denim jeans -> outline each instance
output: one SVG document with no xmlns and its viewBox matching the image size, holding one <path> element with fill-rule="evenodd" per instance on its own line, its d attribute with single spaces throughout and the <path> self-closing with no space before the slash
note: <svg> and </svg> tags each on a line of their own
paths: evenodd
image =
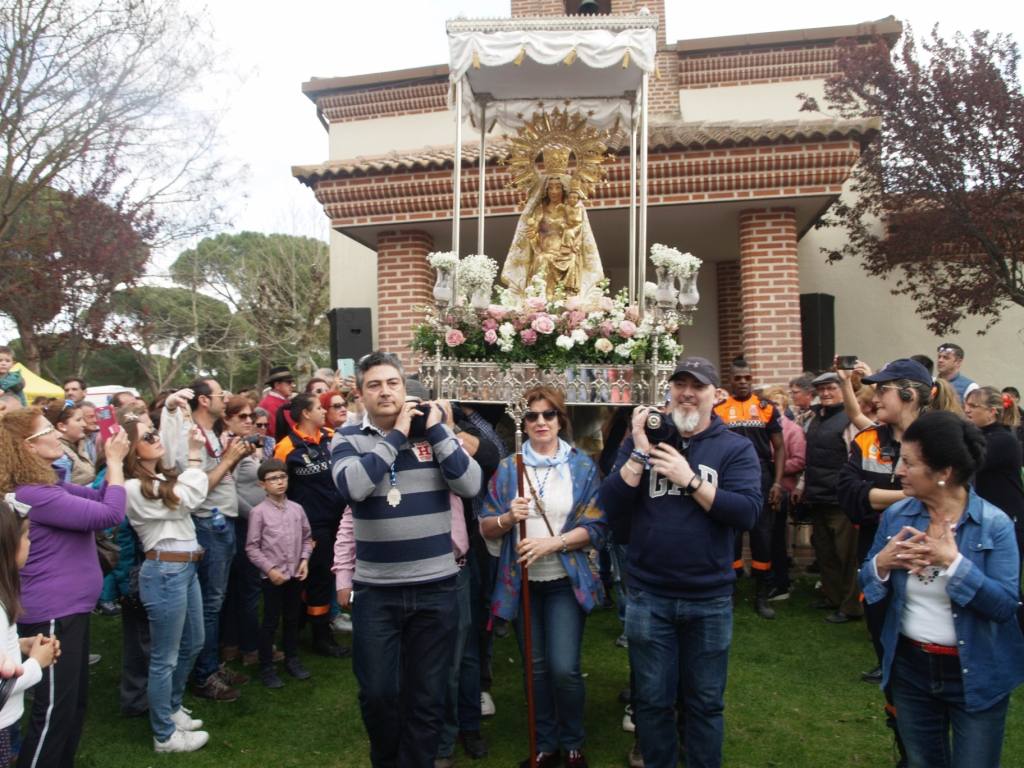
<svg viewBox="0 0 1024 768">
<path fill-rule="evenodd" d="M 175 728 L 170 716 L 181 707 L 183 694 L 193 662 L 203 646 L 204 632 L 201 595 L 196 563 L 146 560 L 140 569 L 139 580 L 140 596 L 148 614 L 151 643 L 147 690 L 150 721 L 155 737 L 160 741 L 165 741 L 173 735 Z"/>
<path fill-rule="evenodd" d="M 675 768 L 678 761 L 678 738 L 676 728 L 676 701 L 681 698 L 685 703 L 683 718 L 688 768 L 708 768 L 721 766 L 724 731 L 724 695 L 732 630 L 732 604 L 729 596 L 698 600 L 663 597 L 632 588 L 626 616 L 626 632 L 634 683 L 634 717 L 646 768 Z"/>
<path fill-rule="evenodd" d="M 551 581 L 530 581 L 532 657 L 537 750 L 547 752 L 582 748 L 584 741 L 584 718 L 585 688 L 580 665 L 582 635 L 586 616 L 576 599 L 568 578 Z M 514 622 L 522 656 L 523 650 L 523 629 L 521 613 Z"/>
<path fill-rule="evenodd" d="M 458 717 L 459 709 L 459 697 L 463 657 L 470 637 L 471 628 L 470 594 L 470 570 L 467 566 L 461 568 L 456 578 L 457 592 L 457 628 L 453 651 L 453 662 L 449 672 L 445 709 L 445 715 L 437 752 L 438 757 L 449 757 L 453 755 L 455 742 L 460 726 Z M 479 713 L 480 702 L 479 691 L 479 669 L 476 669 L 477 685 L 476 708 Z"/>
<path fill-rule="evenodd" d="M 194 678 L 197 683 L 202 684 L 219 669 L 219 627 L 221 611 L 227 589 L 231 566 L 235 551 L 235 539 L 234 528 L 230 521 L 223 531 L 214 530 L 211 518 L 193 517 L 198 542 L 205 550 L 205 555 L 199 563 L 198 574 L 202 595 L 205 638 L 202 649 L 195 663 Z"/>
<path fill-rule="evenodd" d="M 452 664 L 458 617 L 455 576 L 440 582 L 418 585 L 387 587 L 358 586 L 354 589 L 352 608 L 353 632 L 353 666 L 359 687 L 359 699 L 364 724 L 370 740 L 371 763 L 376 768 L 433 768 L 444 717 L 448 675 Z"/>
<path fill-rule="evenodd" d="M 258 649 L 259 627 L 259 609 L 262 586 L 260 572 L 249 560 L 245 553 L 245 545 L 248 527 L 246 518 L 240 517 L 228 521 L 234 526 L 236 546 L 235 553 L 230 571 L 228 586 L 222 609 L 221 640 L 224 646 L 237 646 L 242 653 L 254 652 Z"/>
<path fill-rule="evenodd" d="M 970 712 L 965 709 L 959 657 L 924 653 L 901 637 L 892 668 L 892 693 L 898 716 L 899 732 L 907 752 L 908 768 L 970 768 L 974 766 L 999 766 L 1009 695 L 987 710 Z M 952 727 L 952 748 L 950 744 L 950 727 Z"/>
</svg>

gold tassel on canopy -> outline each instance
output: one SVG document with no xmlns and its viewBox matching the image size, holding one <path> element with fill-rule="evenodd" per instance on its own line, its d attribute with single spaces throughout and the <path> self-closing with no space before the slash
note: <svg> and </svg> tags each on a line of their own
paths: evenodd
<svg viewBox="0 0 1024 768">
<path fill-rule="evenodd" d="M 623 56 L 622 63 L 622 69 L 628 69 L 630 62 L 630 54 L 628 48 Z"/>
<path fill-rule="evenodd" d="M 525 58 L 526 52 L 525 46 L 520 49 L 520 50 L 513 62 L 515 66 L 520 66 Z"/>
<path fill-rule="evenodd" d="M 480 69 L 480 63 L 478 51 L 474 49 L 472 56 L 472 65 L 473 69 Z"/>
<path fill-rule="evenodd" d="M 574 47 L 564 59 L 563 62 L 566 66 L 570 66 L 575 62 L 577 55 L 576 50 Z"/>
</svg>

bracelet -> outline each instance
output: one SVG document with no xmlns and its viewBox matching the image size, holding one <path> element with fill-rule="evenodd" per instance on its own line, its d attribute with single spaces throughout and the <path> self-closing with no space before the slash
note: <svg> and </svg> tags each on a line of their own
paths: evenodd
<svg viewBox="0 0 1024 768">
<path fill-rule="evenodd" d="M 631 473 L 638 477 L 642 476 L 643 472 L 643 468 L 631 468 L 628 460 L 621 468 L 626 469 Z"/>
<path fill-rule="evenodd" d="M 502 522 L 502 518 L 504 513 L 497 515 L 497 521 L 499 528 L 499 529 L 504 530 L 506 529 Z"/>
<path fill-rule="evenodd" d="M 692 495 L 698 491 L 704 482 L 703 478 L 697 474 L 695 474 L 688 483 L 685 489 L 685 493 L 688 495 Z M 695 480 L 698 481 L 696 487 L 693 484 Z"/>
<path fill-rule="evenodd" d="M 563 554 L 567 554 L 569 550 L 568 551 L 568 546 L 567 541 L 564 534 L 559 534 L 559 538 L 562 544 L 561 553 Z"/>
<path fill-rule="evenodd" d="M 635 459 L 641 464 L 646 465 L 650 458 L 649 454 L 639 450 L 640 449 L 635 449 L 630 453 L 630 458 Z"/>
</svg>

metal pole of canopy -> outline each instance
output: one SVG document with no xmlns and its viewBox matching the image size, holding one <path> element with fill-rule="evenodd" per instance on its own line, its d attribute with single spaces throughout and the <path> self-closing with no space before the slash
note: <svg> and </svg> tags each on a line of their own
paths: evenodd
<svg viewBox="0 0 1024 768">
<path fill-rule="evenodd" d="M 461 185 L 462 145 L 462 123 L 463 119 L 462 108 L 462 78 L 455 83 L 456 124 L 453 181 L 452 250 L 458 259 L 460 253 Z M 458 269 L 457 263 L 453 271 L 453 285 L 450 306 L 457 305 Z"/>
<path fill-rule="evenodd" d="M 636 265 L 637 233 L 637 194 L 636 175 L 637 167 L 636 142 L 638 97 L 635 93 L 630 118 L 629 153 L 629 186 L 630 194 L 629 217 L 629 234 L 628 293 L 630 303 L 634 303 L 637 299 L 638 294 L 636 281 L 637 275 Z"/>
<path fill-rule="evenodd" d="M 649 74 L 644 72 L 642 78 L 642 94 L 640 146 L 640 201 L 639 242 L 637 260 L 638 308 L 642 316 L 644 309 L 644 288 L 646 272 L 645 265 L 645 260 L 647 248 L 648 198 L 648 114 Z"/>
<path fill-rule="evenodd" d="M 480 127 L 479 160 L 478 207 L 477 253 L 482 254 L 486 253 L 484 245 L 485 219 L 485 183 L 486 161 L 486 101 L 480 100 Z"/>
</svg>

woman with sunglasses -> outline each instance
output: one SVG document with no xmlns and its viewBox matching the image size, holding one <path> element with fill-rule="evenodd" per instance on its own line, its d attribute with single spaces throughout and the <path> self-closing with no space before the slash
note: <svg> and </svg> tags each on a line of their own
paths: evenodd
<svg viewBox="0 0 1024 768">
<path fill-rule="evenodd" d="M 264 409 L 256 406 L 253 410 L 253 433 L 263 438 L 262 445 L 262 451 L 257 451 L 262 455 L 261 462 L 269 458 L 273 457 L 276 446 L 276 440 L 269 434 L 270 420 L 270 414 Z"/>
<path fill-rule="evenodd" d="M 254 429 L 254 408 L 251 401 L 244 396 L 236 395 L 226 399 L 222 416 L 215 428 L 224 443 L 236 437 L 255 445 L 257 450 L 243 457 L 232 471 L 238 494 L 238 516 L 230 520 L 235 530 L 236 554 L 232 561 L 227 592 L 222 610 L 221 630 L 222 656 L 225 661 L 232 661 L 240 655 L 244 666 L 254 665 L 258 662 L 259 604 L 261 589 L 261 575 L 245 554 L 249 512 L 267 497 L 257 477 L 257 470 L 263 458 L 260 448 L 266 438 Z"/>
<path fill-rule="evenodd" d="M 338 430 L 345 424 L 348 418 L 345 396 L 339 392 L 333 391 L 329 391 L 319 395 L 320 404 L 324 408 L 326 416 L 325 425 L 333 430 Z"/>
<path fill-rule="evenodd" d="M 51 464 L 63 455 L 58 433 L 37 407 L 16 409 L 0 415 L 0 496 L 13 492 L 17 502 L 29 505 L 30 535 L 33 546 L 22 573 L 22 614 L 19 621 L 19 634 L 55 636 L 61 643 L 61 662 L 47 669 L 35 691 L 32 710 L 21 749 L 22 764 L 40 766 L 72 765 L 83 727 L 88 693 L 89 619 L 102 589 L 102 575 L 96 548 L 96 532 L 119 524 L 125 516 L 125 499 L 123 463 L 129 447 L 125 433 L 119 432 L 106 442 L 106 483 L 98 490 L 58 481 Z"/>
<path fill-rule="evenodd" d="M 527 405 L 523 426 L 527 439 L 523 446 L 525 496 L 517 495 L 516 456 L 503 459 L 492 479 L 479 517 L 482 536 L 500 544 L 498 576 L 491 603 L 494 615 L 514 623 L 523 649 L 522 619 L 519 615 L 522 564 L 528 567 L 530 596 L 537 753 L 520 764 L 527 768 L 546 768 L 560 763 L 564 749 L 564 763 L 571 768 L 584 768 L 584 683 L 580 666 L 581 644 L 586 615 L 602 602 L 603 590 L 600 580 L 591 572 L 584 549 L 602 547 L 607 527 L 605 514 L 597 505 L 599 474 L 593 461 L 562 438 L 569 435 L 569 422 L 562 395 L 549 387 L 535 387 L 524 394 Z M 519 539 L 518 523 L 526 520 L 526 537 Z"/>
<path fill-rule="evenodd" d="M 203 555 L 189 510 L 200 504 L 208 492 L 209 481 L 202 467 L 202 454 L 206 444 L 202 431 L 197 426 L 189 436 L 187 467 L 182 473 L 161 465 L 166 452 L 157 429 L 136 417 L 126 422 L 125 429 L 130 445 L 125 465 L 128 518 L 145 554 L 139 573 L 139 594 L 147 613 L 150 633 L 150 655 L 147 689 L 150 721 L 154 736 L 154 750 L 159 753 L 195 751 L 205 745 L 209 737 L 201 728 L 203 721 L 192 718 L 181 703 L 189 673 L 203 645 L 204 631 L 202 600 L 196 565 Z"/>
</svg>

